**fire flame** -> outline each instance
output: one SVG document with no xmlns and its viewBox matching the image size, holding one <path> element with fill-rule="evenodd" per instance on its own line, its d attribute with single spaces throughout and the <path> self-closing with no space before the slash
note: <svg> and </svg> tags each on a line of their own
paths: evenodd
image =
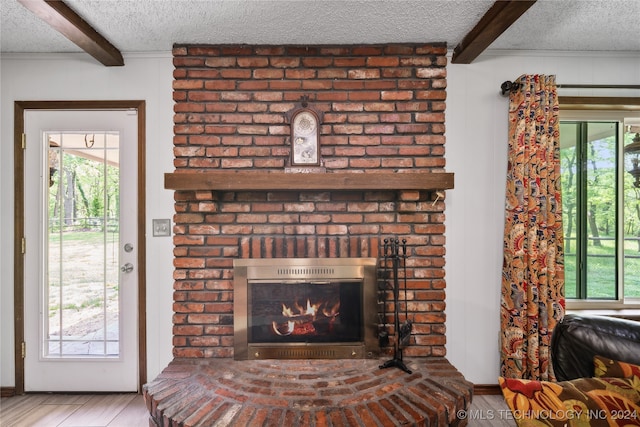
<svg viewBox="0 0 640 427">
<path fill-rule="evenodd" d="M 334 318 L 339 315 L 340 303 L 338 302 L 330 308 L 328 306 L 323 309 L 322 312 L 324 316 L 330 318 Z"/>
<path fill-rule="evenodd" d="M 286 306 L 283 302 L 282 306 L 282 315 L 285 317 L 310 316 L 315 317 L 319 309 L 323 303 L 312 304 L 308 298 L 306 304 L 306 308 L 300 305 L 297 301 L 294 303 L 294 307 L 297 313 L 291 308 Z"/>
<path fill-rule="evenodd" d="M 282 315 L 285 317 L 294 317 L 294 314 L 292 309 L 288 307 L 283 303 L 282 306 Z"/>
<path fill-rule="evenodd" d="M 285 323 L 279 323 L 272 320 L 272 328 L 275 333 L 280 336 L 285 336 L 293 334 L 301 334 L 314 333 L 315 331 L 313 324 L 319 316 L 329 319 L 332 324 L 339 315 L 340 303 L 338 302 L 330 306 L 327 302 L 312 303 L 308 297 L 304 306 L 295 301 L 291 308 L 282 302 L 282 316 L 288 319 Z M 300 326 L 297 332 L 296 325 Z"/>
</svg>

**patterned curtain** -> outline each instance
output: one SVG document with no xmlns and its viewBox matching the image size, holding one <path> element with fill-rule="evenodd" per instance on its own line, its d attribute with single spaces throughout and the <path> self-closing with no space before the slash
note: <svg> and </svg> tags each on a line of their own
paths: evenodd
<svg viewBox="0 0 640 427">
<path fill-rule="evenodd" d="M 509 94 L 509 147 L 506 189 L 506 205 L 501 303 L 501 376 L 508 378 L 554 380 L 550 362 L 550 339 L 554 327 L 564 314 L 564 273 L 560 170 L 558 103 L 555 76 L 523 75 L 515 81 L 520 87 Z"/>
</svg>

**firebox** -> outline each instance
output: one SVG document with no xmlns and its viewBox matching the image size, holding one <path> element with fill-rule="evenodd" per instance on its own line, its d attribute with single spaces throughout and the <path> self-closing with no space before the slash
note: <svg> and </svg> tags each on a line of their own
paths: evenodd
<svg viewBox="0 0 640 427">
<path fill-rule="evenodd" d="M 373 258 L 276 258 L 272 259 L 234 259 L 234 355 L 236 360 L 255 359 L 324 359 L 369 358 L 375 357 L 379 354 L 377 294 L 377 260 Z"/>
</svg>

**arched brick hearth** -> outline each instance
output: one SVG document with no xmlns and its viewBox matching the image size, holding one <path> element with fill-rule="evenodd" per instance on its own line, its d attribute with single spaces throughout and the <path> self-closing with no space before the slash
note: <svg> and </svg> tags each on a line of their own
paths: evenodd
<svg viewBox="0 0 640 427">
<path fill-rule="evenodd" d="M 221 359 L 176 359 L 153 381 L 144 387 L 145 400 L 155 426 L 185 427 L 190 426 L 392 426 L 463 426 L 467 420 L 458 418 L 458 411 L 467 410 L 471 401 L 473 386 L 444 358 L 410 359 L 407 364 L 414 373 L 408 374 L 396 368 L 378 369 L 384 359 L 334 360 L 269 360 L 237 361 Z"/>
</svg>

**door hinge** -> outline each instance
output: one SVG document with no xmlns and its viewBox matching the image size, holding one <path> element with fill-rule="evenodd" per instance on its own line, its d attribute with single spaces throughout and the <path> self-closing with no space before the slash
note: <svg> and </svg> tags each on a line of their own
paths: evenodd
<svg viewBox="0 0 640 427">
<path fill-rule="evenodd" d="M 23 341 L 21 344 L 21 357 L 24 359 L 26 356 L 26 343 Z"/>
<path fill-rule="evenodd" d="M 26 252 L 26 238 L 23 237 L 21 241 L 21 253 L 24 255 Z"/>
<path fill-rule="evenodd" d="M 26 134 L 24 133 L 22 133 L 21 140 L 22 149 L 25 149 L 26 147 Z"/>
</svg>

